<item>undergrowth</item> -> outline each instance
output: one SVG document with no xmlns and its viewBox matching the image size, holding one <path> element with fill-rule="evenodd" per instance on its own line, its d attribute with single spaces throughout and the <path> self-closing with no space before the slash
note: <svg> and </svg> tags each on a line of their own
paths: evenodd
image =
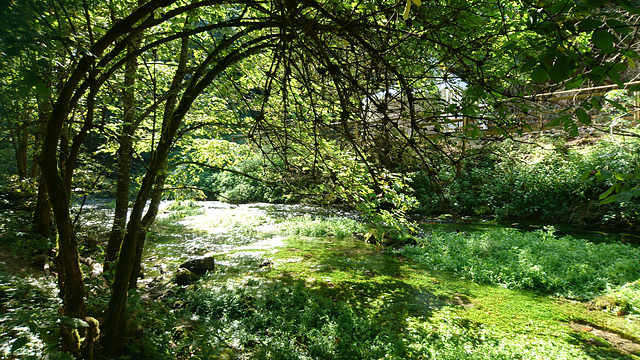
<svg viewBox="0 0 640 360">
<path fill-rule="evenodd" d="M 522 232 L 512 229 L 490 229 L 472 234 L 435 231 L 420 240 L 419 246 L 408 246 L 399 251 L 404 255 L 424 263 L 432 269 L 445 271 L 481 283 L 497 284 L 508 288 L 530 290 L 575 299 L 590 299 L 640 279 L 640 249 L 625 244 L 615 243 L 593 243 L 567 236 L 559 238 L 554 235 L 552 227 L 547 229 L 531 232 Z"/>
<path fill-rule="evenodd" d="M 58 329 L 57 324 L 61 321 L 69 321 L 69 318 L 57 316 L 60 301 L 55 295 L 55 281 L 51 278 L 34 278 L 26 276 L 9 275 L 3 270 L 4 264 L 0 263 L 0 359 L 40 359 L 42 354 L 48 354 L 48 359 L 70 359 L 70 355 L 58 351 Z"/>
<path fill-rule="evenodd" d="M 326 237 L 330 236 L 339 238 L 351 236 L 355 233 L 361 233 L 365 232 L 365 225 L 353 219 L 341 217 L 323 218 L 314 218 L 310 216 L 299 216 L 288 219 L 279 226 L 286 234 L 291 235 L 318 237 Z"/>
<path fill-rule="evenodd" d="M 199 289 L 185 293 L 183 316 L 190 318 L 189 332 L 174 332 L 174 340 L 190 344 L 190 357 L 219 359 L 235 358 L 295 360 L 421 359 L 593 359 L 581 347 L 553 338 L 530 337 L 522 334 L 505 336 L 481 324 L 462 318 L 451 308 L 444 308 L 427 318 L 416 314 L 389 321 L 342 302 L 333 300 L 312 292 L 301 283 L 291 286 L 256 280 L 249 280 L 237 288 Z M 620 354 L 610 353 L 617 358 Z"/>
</svg>

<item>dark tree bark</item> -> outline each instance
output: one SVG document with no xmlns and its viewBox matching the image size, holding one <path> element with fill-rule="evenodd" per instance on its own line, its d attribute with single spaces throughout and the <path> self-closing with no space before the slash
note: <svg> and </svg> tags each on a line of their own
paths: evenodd
<svg viewBox="0 0 640 360">
<path fill-rule="evenodd" d="M 115 24 L 104 36 L 97 41 L 78 62 L 72 73 L 61 89 L 52 110 L 43 142 L 39 164 L 49 195 L 54 217 L 58 231 L 58 238 L 56 263 L 58 267 L 60 292 L 63 300 L 63 315 L 80 318 L 85 316 L 86 307 L 84 301 L 85 290 L 79 260 L 77 241 L 70 213 L 70 193 L 71 181 L 77 153 L 86 132 L 89 128 L 91 117 L 88 115 L 84 126 L 76 136 L 68 154 L 58 152 L 63 132 L 63 128 L 68 122 L 68 117 L 90 85 L 92 88 L 87 101 L 91 101 L 99 85 L 94 78 L 87 78 L 87 74 L 91 74 L 96 70 L 95 61 L 122 36 L 134 30 L 133 26 L 158 8 L 171 4 L 174 0 L 152 0 L 135 10 L 131 15 Z M 76 330 L 62 324 L 61 329 L 63 336 L 63 349 L 73 353 L 79 350 L 79 336 L 64 336 Z"/>
<path fill-rule="evenodd" d="M 18 176 L 20 180 L 25 180 L 28 176 L 28 124 L 26 120 L 19 123 L 15 123 L 10 121 L 9 126 L 11 142 L 14 150 L 15 162 L 18 172 Z"/>
<path fill-rule="evenodd" d="M 128 210 L 130 185 L 131 181 L 131 168 L 133 152 L 133 137 L 137 127 L 135 123 L 135 94 L 133 89 L 137 76 L 137 69 L 138 65 L 136 56 L 132 56 L 127 63 L 124 70 L 123 93 L 123 105 L 124 115 L 121 135 L 119 141 L 120 146 L 118 152 L 118 166 L 114 218 L 106 252 L 105 270 L 109 269 L 111 263 L 116 260 L 124 235 Z M 142 37 L 142 33 L 138 33 L 133 39 L 128 49 L 129 54 L 136 51 L 139 48 Z"/>
<path fill-rule="evenodd" d="M 33 219 L 35 232 L 43 237 L 47 237 L 51 234 L 52 216 L 52 211 L 46 184 L 41 174 L 40 168 L 34 165 L 34 169 L 38 175 L 38 187 L 37 200 Z M 39 128 L 36 140 L 40 144 L 45 136 L 47 127 L 51 112 L 51 104 L 47 99 L 43 101 L 39 101 Z"/>
</svg>

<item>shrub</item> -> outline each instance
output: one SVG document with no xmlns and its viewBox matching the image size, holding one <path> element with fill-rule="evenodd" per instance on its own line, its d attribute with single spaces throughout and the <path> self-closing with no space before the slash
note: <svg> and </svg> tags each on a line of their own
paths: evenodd
<svg viewBox="0 0 640 360">
<path fill-rule="evenodd" d="M 640 220 L 640 205 L 630 201 L 598 206 L 599 197 L 612 183 L 591 178 L 582 179 L 582 174 L 590 170 L 601 169 L 625 173 L 637 168 L 640 161 L 640 139 L 600 139 L 595 145 L 583 146 L 571 146 L 561 140 L 542 138 L 534 145 L 522 144 L 509 141 L 492 145 L 488 150 L 466 160 L 464 170 L 457 177 L 453 168 L 443 167 L 439 174 L 440 188 L 431 186 L 425 173 L 413 174 L 413 185 L 423 213 L 436 214 L 443 212 L 454 212 L 464 216 L 493 215 L 499 219 L 528 218 L 549 222 L 600 223 L 616 225 L 635 226 Z"/>
<path fill-rule="evenodd" d="M 342 217 L 320 218 L 314 218 L 310 216 L 299 216 L 289 219 L 280 225 L 280 228 L 286 233 L 290 235 L 295 235 L 317 237 L 346 237 L 351 236 L 355 233 L 361 233 L 365 231 L 365 226 L 361 223 L 352 219 Z"/>
<path fill-rule="evenodd" d="M 187 297 L 188 307 L 208 330 L 201 334 L 203 341 L 208 343 L 210 347 L 223 348 L 233 343 L 236 348 L 250 354 L 252 359 L 359 359 L 396 358 L 403 350 L 400 334 L 383 329 L 371 318 L 355 313 L 353 309 L 347 305 L 306 291 L 303 284 L 291 287 L 276 285 L 259 285 L 255 282 L 234 290 L 224 289 L 218 292 L 190 292 Z"/>
</svg>

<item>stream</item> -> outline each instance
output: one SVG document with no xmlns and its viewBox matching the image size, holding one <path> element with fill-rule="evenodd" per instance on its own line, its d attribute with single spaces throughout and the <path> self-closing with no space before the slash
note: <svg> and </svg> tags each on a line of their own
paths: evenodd
<svg viewBox="0 0 640 360">
<path fill-rule="evenodd" d="M 215 257 L 215 270 L 211 276 L 222 282 L 235 278 L 247 276 L 266 270 L 265 264 L 271 264 L 271 256 L 285 245 L 285 240 L 291 235 L 287 233 L 287 220 L 304 217 L 311 219 L 346 219 L 359 220 L 358 215 L 354 213 L 315 206 L 256 203 L 236 205 L 217 201 L 180 202 L 166 201 L 161 204 L 160 213 L 148 235 L 143 258 L 144 277 L 139 281 L 142 286 L 153 281 L 170 281 L 179 265 L 191 258 L 208 255 Z M 529 222 L 517 222 L 502 224 L 478 221 L 462 221 L 456 225 L 449 221 L 422 219 L 420 223 L 423 231 L 428 232 L 435 229 L 470 232 L 491 228 L 511 227 L 526 231 L 542 229 L 545 225 Z M 638 246 L 640 242 L 640 236 L 628 233 L 619 233 L 570 225 L 553 225 L 558 236 L 568 235 L 594 242 L 623 242 Z M 86 204 L 82 217 L 83 223 L 88 224 L 87 228 L 94 228 L 96 223 L 108 224 L 112 212 L 104 202 Z M 310 236 L 309 241 L 320 242 L 344 242 L 344 246 L 355 247 L 362 245 L 362 241 L 347 237 L 343 239 Z"/>
<path fill-rule="evenodd" d="M 215 201 L 200 201 L 194 203 L 193 209 L 181 212 L 170 211 L 170 202 L 162 203 L 161 212 L 147 238 L 143 260 L 145 278 L 140 281 L 141 285 L 157 279 L 168 280 L 180 264 L 191 258 L 205 256 L 214 256 L 216 268 L 212 276 L 221 281 L 244 274 L 249 277 L 253 273 L 266 270 L 265 264 L 270 264 L 269 256 L 278 252 L 278 249 L 285 245 L 284 240 L 290 235 L 286 235 L 285 220 L 297 217 L 303 217 L 329 219 L 338 217 L 357 218 L 353 213 L 313 206 L 272 204 L 259 203 L 236 205 Z M 341 241 L 355 242 L 354 238 Z"/>
</svg>

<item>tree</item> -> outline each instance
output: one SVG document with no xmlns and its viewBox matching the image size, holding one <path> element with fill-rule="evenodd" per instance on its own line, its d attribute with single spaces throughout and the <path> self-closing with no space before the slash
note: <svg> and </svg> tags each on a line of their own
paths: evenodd
<svg viewBox="0 0 640 360">
<path fill-rule="evenodd" d="M 251 137 L 275 163 L 283 164 L 282 178 L 299 179 L 301 173 L 320 184 L 314 190 L 326 197 L 365 205 L 370 215 L 384 214 L 378 221 L 387 221 L 407 211 L 403 204 L 411 201 L 402 192 L 402 172 L 423 170 L 436 177 L 441 158 L 456 164 L 467 154 L 453 151 L 460 142 L 478 136 L 479 123 L 491 121 L 503 129 L 518 121 L 514 108 L 535 109 L 530 81 L 574 84 L 567 80 L 581 68 L 580 78 L 592 81 L 615 77 L 623 69 L 612 64 L 611 56 L 635 57 L 633 41 L 610 40 L 618 27 L 612 18 L 632 20 L 634 9 L 624 2 L 603 7 L 567 1 L 558 5 L 492 1 L 449 1 L 444 4 L 428 3 L 412 7 L 405 22 L 399 18 L 406 4 L 390 1 L 350 3 L 316 0 L 260 2 L 207 0 L 187 3 L 170 0 L 152 0 L 143 4 L 119 3 L 136 9 L 117 20 L 115 8 L 90 9 L 87 1 L 73 3 L 81 16 L 72 17 L 59 8 L 77 37 L 71 42 L 64 37 L 61 42 L 77 51 L 55 95 L 41 149 L 40 167 L 51 201 L 58 234 L 58 268 L 64 315 L 75 318 L 85 318 L 83 277 L 78 262 L 77 240 L 70 214 L 70 200 L 74 173 L 86 134 L 101 126 L 95 113 L 107 86 L 124 67 L 123 121 L 120 134 L 122 180 L 119 192 L 119 219 L 123 219 L 124 197 L 127 193 L 129 145 L 124 140 L 146 116 L 146 111 L 134 118 L 130 85 L 134 83 L 137 59 L 169 43 L 180 42 L 181 58 L 191 46 L 202 49 L 187 69 L 181 60 L 162 99 L 149 105 L 148 110 L 163 105 L 163 122 L 157 139 L 153 138 L 150 155 L 124 234 L 122 221 L 115 222 L 109 259 L 116 262 L 111 298 L 103 323 L 105 349 L 114 349 L 123 335 L 128 288 L 135 283 L 146 230 L 153 220 L 163 188 L 168 156 L 181 136 L 191 130 L 184 121 L 196 100 L 213 84 L 241 69 L 244 62 L 253 61 L 265 77 L 250 89 L 239 87 L 238 99 L 254 89 L 255 100 L 245 102 L 253 115 Z M 454 77 L 468 84 L 455 103 L 432 95 L 434 88 Z M 474 120 L 457 133 L 447 133 L 443 128 L 452 115 Z M 73 328 L 63 324 L 66 349 L 77 354 L 81 346 Z M 367 121 L 362 115 L 365 103 L 379 113 L 379 122 Z M 603 33 L 585 18 L 594 14 L 604 19 L 596 24 L 608 26 Z M 571 129 L 575 119 L 567 115 L 558 119 Z M 221 35 L 203 43 L 197 36 L 214 33 Z M 103 30 L 94 25 L 98 18 L 109 25 Z M 592 61 L 584 54 L 609 54 Z M 153 205 L 144 216 L 144 207 L 151 199 Z M 376 153 L 375 146 L 382 144 L 387 151 Z M 576 110 L 577 119 L 584 122 L 585 116 Z"/>
</svg>

